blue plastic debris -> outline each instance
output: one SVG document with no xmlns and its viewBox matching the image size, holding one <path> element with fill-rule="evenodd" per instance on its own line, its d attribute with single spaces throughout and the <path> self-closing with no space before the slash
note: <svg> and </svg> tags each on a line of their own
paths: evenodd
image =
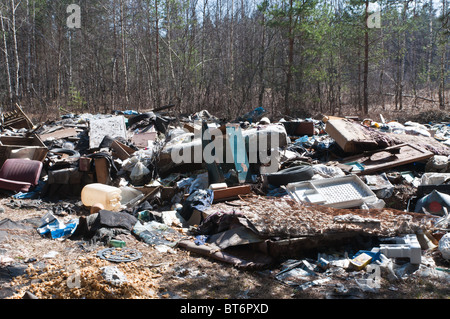
<svg viewBox="0 0 450 319">
<path fill-rule="evenodd" d="M 49 236 L 53 239 L 64 238 L 70 237 L 75 231 L 78 225 L 78 219 L 72 219 L 66 224 L 60 221 L 51 213 L 47 213 L 47 214 L 43 216 L 41 220 L 42 224 L 37 229 L 38 233 L 42 236 Z"/>
<path fill-rule="evenodd" d="M 200 245 L 204 245 L 206 242 L 208 238 L 208 236 L 204 235 L 199 235 L 195 237 L 194 243 L 199 246 Z"/>
</svg>

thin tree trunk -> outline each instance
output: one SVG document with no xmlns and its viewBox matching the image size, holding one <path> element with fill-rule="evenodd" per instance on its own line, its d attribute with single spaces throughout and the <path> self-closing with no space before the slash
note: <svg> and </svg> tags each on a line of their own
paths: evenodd
<svg viewBox="0 0 450 319">
<path fill-rule="evenodd" d="M 32 31 L 31 33 L 30 13 L 30 9 L 29 0 L 27 0 L 26 3 L 26 19 L 27 27 L 26 25 L 27 33 L 27 69 L 26 86 L 27 94 L 29 97 L 31 91 L 30 87 L 31 81 L 31 42 L 30 38 Z"/>
<path fill-rule="evenodd" d="M 429 41 L 427 49 L 427 84 L 429 91 L 430 89 L 430 95 L 432 90 L 431 87 L 431 71 L 432 59 L 433 53 L 432 55 L 433 47 L 433 19 L 434 21 L 433 12 L 433 0 L 430 0 L 428 6 L 429 4 L 429 20 L 430 18 L 429 27 Z"/>
<path fill-rule="evenodd" d="M 9 60 L 8 53 L 8 49 L 6 37 L 6 32 L 3 19 L 3 15 L 1 9 L 0 10 L 0 15 L 1 25 L 3 37 L 3 41 L 5 58 L 6 69 L 8 85 L 8 89 L 10 104 L 11 106 L 13 103 L 13 96 L 12 81 L 11 77 Z"/>
<path fill-rule="evenodd" d="M 366 23 L 365 30 L 365 45 L 364 66 L 364 70 L 363 97 L 363 114 L 367 115 L 368 113 L 368 84 L 369 62 L 369 36 L 368 29 L 369 29 L 367 24 L 369 15 L 368 11 L 369 5 L 369 0 L 366 0 L 366 14 L 365 19 Z"/>
<path fill-rule="evenodd" d="M 293 0 L 289 0 L 289 22 L 288 39 L 289 43 L 288 54 L 288 62 L 286 80 L 285 96 L 284 101 L 285 114 L 290 116 L 290 93 L 292 80 L 293 76 L 292 77 L 293 60 L 294 48 L 293 25 L 293 11 L 292 13 L 293 7 Z"/>
<path fill-rule="evenodd" d="M 231 118 L 231 110 L 233 103 L 233 97 L 234 91 L 233 93 L 234 81 L 234 27 L 234 0 L 231 0 L 230 29 L 230 41 L 229 45 L 230 45 L 229 49 L 230 63 L 230 74 L 228 98 L 228 102 L 227 111 L 228 118 Z"/>
<path fill-rule="evenodd" d="M 439 106 L 441 110 L 445 110 L 445 85 L 446 67 L 445 69 L 446 61 L 446 53 L 447 41 L 448 37 L 444 32 L 441 46 L 442 46 L 441 60 L 440 71 L 439 97 Z M 442 14 L 444 20 L 447 12 L 447 2 L 448 1 L 444 0 L 442 2 Z"/>
<path fill-rule="evenodd" d="M 160 59 L 159 36 L 160 38 L 159 31 L 159 25 L 158 4 L 158 0 L 155 0 L 155 19 L 156 39 L 156 92 L 157 90 L 156 106 L 158 109 L 161 105 L 161 101 L 160 82 Z"/>
<path fill-rule="evenodd" d="M 128 78 L 128 74 L 126 58 L 126 53 L 125 32 L 125 28 L 124 7 L 124 0 L 121 0 L 120 9 L 121 29 L 122 52 L 122 60 L 124 76 L 125 94 L 125 99 L 128 106 L 129 101 L 129 97 Z"/>
<path fill-rule="evenodd" d="M 167 14 L 166 12 L 167 20 L 167 40 L 169 59 L 170 68 L 170 72 L 171 78 L 173 85 L 174 98 L 176 98 L 177 94 L 177 89 L 178 87 L 175 75 L 173 60 L 172 55 L 173 55 L 172 48 L 172 42 L 171 38 L 172 32 L 171 24 L 172 26 L 171 15 L 170 1 L 166 1 L 167 8 L 166 6 Z M 191 48 L 189 48 L 190 52 Z"/>
<path fill-rule="evenodd" d="M 260 51 L 261 59 L 260 63 L 259 76 L 261 82 L 261 86 L 260 91 L 258 98 L 258 106 L 263 106 L 263 101 L 265 89 L 264 73 L 265 57 L 265 38 L 266 34 L 265 17 L 264 13 L 263 12 L 262 19 L 262 37 Z"/>
<path fill-rule="evenodd" d="M 15 71 L 15 92 L 16 98 L 19 98 L 20 76 L 19 78 L 20 67 L 20 64 L 18 50 L 17 36 L 16 21 L 16 12 L 18 5 L 16 7 L 14 0 L 11 0 L 12 14 L 12 28 L 13 34 L 14 48 L 15 62 L 16 66 Z"/>
</svg>

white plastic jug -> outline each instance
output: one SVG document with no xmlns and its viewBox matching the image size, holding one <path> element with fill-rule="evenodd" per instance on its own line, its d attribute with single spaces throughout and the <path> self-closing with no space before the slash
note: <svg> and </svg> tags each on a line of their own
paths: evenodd
<svg viewBox="0 0 450 319">
<path fill-rule="evenodd" d="M 120 211 L 121 207 L 121 191 L 119 188 L 104 184 L 98 183 L 92 183 L 94 184 L 89 184 L 84 187 L 81 192 L 81 200 L 84 205 L 89 207 L 99 203 L 103 205 L 106 210 L 115 211 Z"/>
</svg>

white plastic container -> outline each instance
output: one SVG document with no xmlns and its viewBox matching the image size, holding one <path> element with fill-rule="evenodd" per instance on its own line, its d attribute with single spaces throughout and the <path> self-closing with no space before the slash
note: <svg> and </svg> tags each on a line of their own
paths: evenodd
<svg viewBox="0 0 450 319">
<path fill-rule="evenodd" d="M 106 210 L 115 211 L 120 211 L 121 207 L 121 189 L 109 185 L 98 183 L 92 183 L 94 184 L 89 184 L 84 187 L 81 192 L 81 200 L 84 205 L 89 207 L 96 204 L 102 204 Z"/>
<path fill-rule="evenodd" d="M 290 196 L 297 201 L 301 202 L 303 201 L 336 208 L 350 208 L 359 206 L 367 202 L 372 203 L 378 199 L 373 191 L 356 175 L 319 179 L 302 182 L 290 183 L 286 185 L 286 189 Z"/>
</svg>

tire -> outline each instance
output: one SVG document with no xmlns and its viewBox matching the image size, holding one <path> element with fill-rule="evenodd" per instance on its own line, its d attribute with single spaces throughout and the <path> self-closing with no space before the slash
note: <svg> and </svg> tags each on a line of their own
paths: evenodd
<svg viewBox="0 0 450 319">
<path fill-rule="evenodd" d="M 154 114 L 148 113 L 144 113 L 136 115 L 135 115 L 129 118 L 128 121 L 128 125 L 131 126 L 141 121 L 146 119 L 153 118 L 154 116 Z"/>
<path fill-rule="evenodd" d="M 304 181 L 309 180 L 313 177 L 314 173 L 313 168 L 309 165 L 301 165 L 281 170 L 275 173 L 267 175 L 267 179 L 268 183 L 274 186 L 279 186 L 286 185 L 290 183 Z"/>
<path fill-rule="evenodd" d="M 49 153 L 58 153 L 65 154 L 69 155 L 69 158 L 76 158 L 80 157 L 80 153 L 78 151 L 67 149 L 60 148 L 50 149 Z"/>
</svg>

